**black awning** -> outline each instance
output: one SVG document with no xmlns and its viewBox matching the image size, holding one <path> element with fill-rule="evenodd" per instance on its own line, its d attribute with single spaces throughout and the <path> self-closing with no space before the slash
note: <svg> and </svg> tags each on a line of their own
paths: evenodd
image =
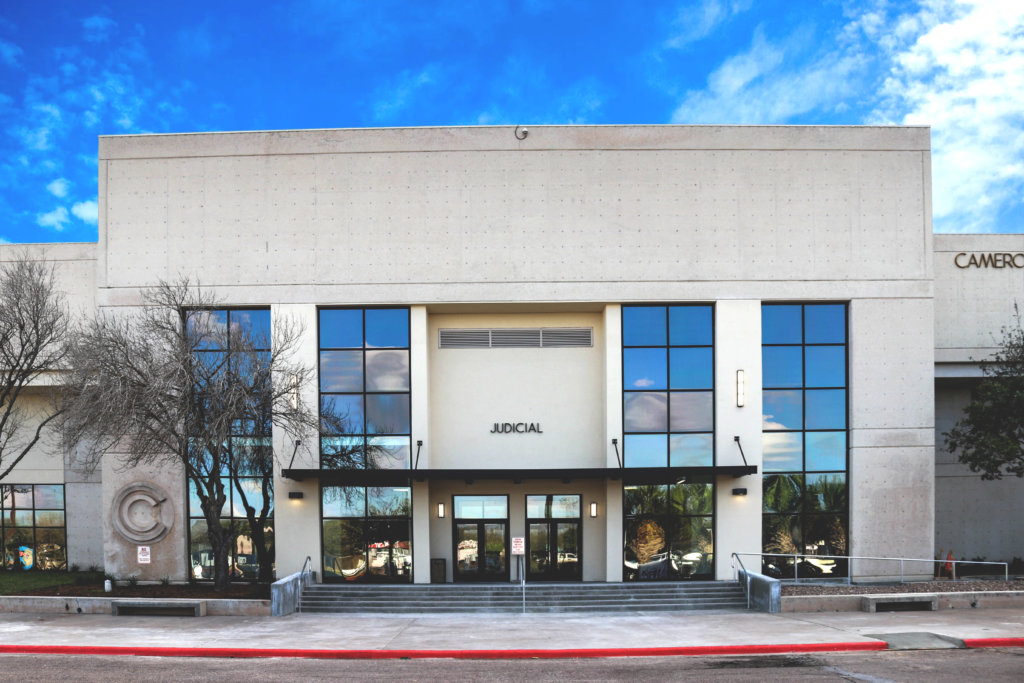
<svg viewBox="0 0 1024 683">
<path fill-rule="evenodd" d="M 295 480 L 316 479 L 325 484 L 371 485 L 407 485 L 414 481 L 447 480 L 475 481 L 480 480 L 505 480 L 514 482 L 526 480 L 556 479 L 565 480 L 620 480 L 625 484 L 659 484 L 676 482 L 687 477 L 708 476 L 726 476 L 739 477 L 758 473 L 757 466 L 735 465 L 733 466 L 613 468 L 533 469 L 433 469 L 411 470 L 354 470 L 286 469 L 282 471 L 282 476 Z"/>
</svg>

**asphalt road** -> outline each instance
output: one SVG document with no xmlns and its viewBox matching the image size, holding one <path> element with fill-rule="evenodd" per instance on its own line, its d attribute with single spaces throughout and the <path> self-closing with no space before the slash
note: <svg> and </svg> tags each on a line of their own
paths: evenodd
<svg viewBox="0 0 1024 683">
<path fill-rule="evenodd" d="M 683 680 L 756 682 L 779 681 L 863 681 L 873 683 L 896 681 L 961 682 L 965 680 L 992 682 L 1024 680 L 1024 648 L 916 651 L 734 657 L 688 657 L 520 660 L 317 660 L 291 659 L 232 659 L 72 656 L 0 655 L 0 681 L 178 681 L 314 681 L 325 680 L 450 681 L 600 681 Z"/>
</svg>

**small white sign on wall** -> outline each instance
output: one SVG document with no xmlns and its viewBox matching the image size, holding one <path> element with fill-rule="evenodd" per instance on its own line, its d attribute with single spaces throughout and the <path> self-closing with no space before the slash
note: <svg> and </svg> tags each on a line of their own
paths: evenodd
<svg viewBox="0 0 1024 683">
<path fill-rule="evenodd" d="M 525 537 L 512 537 L 512 555 L 525 555 Z"/>
<path fill-rule="evenodd" d="M 137 560 L 139 564 L 151 564 L 151 546 L 137 546 Z"/>
</svg>

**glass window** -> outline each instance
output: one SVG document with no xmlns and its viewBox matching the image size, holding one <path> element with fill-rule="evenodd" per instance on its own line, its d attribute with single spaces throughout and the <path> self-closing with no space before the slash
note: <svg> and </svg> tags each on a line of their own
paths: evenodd
<svg viewBox="0 0 1024 683">
<path fill-rule="evenodd" d="M 714 485 L 710 477 L 696 477 L 683 483 L 672 485 L 628 485 L 623 487 L 624 518 L 623 577 L 625 581 L 680 580 L 712 577 L 714 562 L 713 516 L 714 512 Z"/>
<path fill-rule="evenodd" d="M 708 391 L 698 392 L 670 392 L 670 421 L 669 430 L 673 432 L 690 431 L 698 431 L 709 432 L 713 431 L 714 414 L 713 405 L 713 393 Z"/>
<path fill-rule="evenodd" d="M 630 392 L 625 395 L 624 402 L 624 424 L 626 432 L 666 432 L 668 425 L 668 408 L 667 395 L 663 392 Z"/>
<path fill-rule="evenodd" d="M 846 390 L 806 390 L 805 395 L 805 416 L 807 429 L 846 429 Z"/>
<path fill-rule="evenodd" d="M 405 308 L 354 309 L 321 309 L 320 314 L 320 358 L 321 422 L 326 435 L 347 435 L 354 438 L 350 441 L 321 440 L 321 468 L 406 468 L 410 466 L 409 447 L 411 431 L 410 393 L 409 310 Z"/>
<path fill-rule="evenodd" d="M 624 462 L 627 467 L 707 466 L 714 465 L 714 379 L 713 308 L 708 305 L 676 305 L 668 307 L 648 306 L 623 306 L 623 394 Z"/>
<path fill-rule="evenodd" d="M 669 344 L 673 346 L 711 346 L 713 342 L 712 310 L 710 306 L 671 306 L 669 310 Z"/>
<path fill-rule="evenodd" d="M 634 306 L 629 306 L 622 309 L 623 321 L 623 346 L 666 346 L 666 307 Z"/>
<path fill-rule="evenodd" d="M 801 347 L 780 346 L 780 347 L 762 347 L 763 371 L 763 386 L 767 388 L 799 387 L 803 385 L 802 362 Z"/>
<path fill-rule="evenodd" d="M 8 570 L 67 570 L 64 499 L 64 486 L 59 484 L 7 484 L 0 487 L 0 566 Z"/>
<path fill-rule="evenodd" d="M 527 517 L 533 519 L 545 519 L 549 518 L 560 519 L 573 519 L 581 517 L 581 499 L 580 495 L 556 494 L 549 495 L 527 495 Z"/>
<path fill-rule="evenodd" d="M 801 305 L 767 305 L 762 307 L 762 344 L 799 344 L 803 341 L 802 336 Z"/>
<path fill-rule="evenodd" d="M 324 486 L 321 493 L 323 522 L 322 531 L 324 555 L 323 566 L 325 581 L 377 581 L 405 583 L 412 579 L 411 512 L 411 489 L 407 487 L 350 487 Z"/>
<path fill-rule="evenodd" d="M 670 348 L 670 389 L 711 389 L 713 385 L 713 356 L 711 347 L 704 347 L 700 348 Z"/>
<path fill-rule="evenodd" d="M 806 470 L 810 471 L 837 470 L 845 470 L 847 448 L 846 431 L 834 431 L 832 432 L 807 432 L 805 436 Z"/>
<path fill-rule="evenodd" d="M 669 440 L 670 451 L 669 456 L 669 466 L 674 467 L 708 467 L 713 465 L 713 451 L 712 434 L 683 434 L 681 435 L 670 435 Z"/>
<path fill-rule="evenodd" d="M 408 391 L 410 387 L 409 352 L 404 350 L 378 350 L 366 352 L 366 391 Z"/>
<path fill-rule="evenodd" d="M 320 351 L 320 388 L 322 392 L 350 392 L 363 390 L 363 351 Z"/>
<path fill-rule="evenodd" d="M 807 346 L 805 352 L 806 374 L 806 387 L 844 387 L 846 382 L 846 367 L 845 346 Z"/>
<path fill-rule="evenodd" d="M 411 489 L 407 487 L 369 487 L 367 491 L 367 507 L 369 516 L 390 517 L 411 517 Z"/>
<path fill-rule="evenodd" d="M 847 306 L 843 304 L 766 305 L 762 305 L 763 353 L 763 467 L 764 505 L 763 552 L 783 554 L 844 554 L 846 550 L 847 476 Z M 801 576 L 822 575 L 843 576 L 847 570 L 846 562 L 825 560 L 811 564 L 800 562 Z M 775 577 L 786 578 L 796 575 L 793 559 L 767 557 L 762 571 Z"/>
<path fill-rule="evenodd" d="M 237 327 L 241 333 L 252 342 L 255 348 L 271 348 L 271 314 L 269 309 L 230 309 L 228 312 L 231 328 Z"/>
<path fill-rule="evenodd" d="M 806 305 L 805 310 L 805 337 L 804 342 L 808 344 L 846 344 L 846 305 Z"/>
<path fill-rule="evenodd" d="M 377 436 L 367 438 L 366 443 L 367 466 L 373 469 L 409 469 L 411 465 L 410 456 L 410 438 L 406 436 Z"/>
<path fill-rule="evenodd" d="M 409 347 L 409 314 L 408 309 L 367 309 L 365 318 L 366 330 L 366 348 L 395 347 Z"/>
<path fill-rule="evenodd" d="M 654 390 L 667 388 L 667 357 L 666 350 L 662 348 L 632 348 L 624 350 L 623 360 L 624 366 L 624 388 L 630 390 Z"/>
<path fill-rule="evenodd" d="M 506 519 L 508 515 L 507 497 L 503 495 L 482 495 L 478 496 L 460 495 L 454 497 L 454 515 L 456 519 Z"/>
<path fill-rule="evenodd" d="M 767 513 L 792 513 L 800 511 L 803 491 L 803 474 L 775 474 L 764 476 L 762 481 L 763 487 L 763 510 Z"/>
<path fill-rule="evenodd" d="M 763 393 L 763 411 L 762 422 L 764 430 L 801 430 L 803 425 L 803 409 L 802 390 L 769 390 L 765 389 Z"/>
<path fill-rule="evenodd" d="M 363 330 L 362 309 L 321 309 L 319 312 L 320 326 L 320 348 L 363 348 Z"/>
<path fill-rule="evenodd" d="M 659 434 L 643 435 L 637 434 L 628 434 L 624 436 L 625 456 L 625 467 L 665 467 L 667 463 L 667 434 Z"/>
<path fill-rule="evenodd" d="M 367 394 L 366 399 L 366 433 L 371 434 L 408 434 L 410 430 L 410 417 L 409 394 L 402 393 L 400 394 Z"/>
<path fill-rule="evenodd" d="M 773 472 L 795 470 L 802 470 L 803 461 L 802 444 L 802 432 L 764 432 L 762 437 L 763 457 L 763 467 L 765 472 Z"/>
</svg>

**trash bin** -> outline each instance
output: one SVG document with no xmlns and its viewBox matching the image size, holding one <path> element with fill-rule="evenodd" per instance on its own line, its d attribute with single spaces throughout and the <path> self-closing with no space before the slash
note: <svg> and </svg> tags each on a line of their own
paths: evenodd
<svg viewBox="0 0 1024 683">
<path fill-rule="evenodd" d="M 446 558 L 432 558 L 430 562 L 430 583 L 446 583 Z"/>
</svg>

